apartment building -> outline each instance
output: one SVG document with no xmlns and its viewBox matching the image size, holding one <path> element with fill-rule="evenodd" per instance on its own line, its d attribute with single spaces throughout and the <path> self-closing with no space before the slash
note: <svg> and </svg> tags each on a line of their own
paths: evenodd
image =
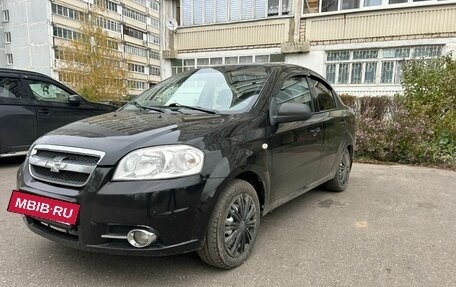
<svg viewBox="0 0 456 287">
<path fill-rule="evenodd" d="M 108 33 L 109 37 L 119 40 L 120 44 L 115 47 L 128 62 L 129 76 L 127 80 L 129 96 L 136 95 L 160 81 L 160 41 L 159 0 L 0 0 L 1 15 L 0 28 L 0 67 L 16 68 L 40 72 L 65 82 L 69 81 L 63 72 L 59 72 L 60 62 L 58 51 L 78 36 L 82 21 L 89 10 L 96 9 L 101 16 L 98 24 Z M 104 9 L 97 9 L 100 5 Z"/>
<path fill-rule="evenodd" d="M 297 64 L 313 69 L 328 79 L 339 93 L 347 93 L 355 95 L 390 95 L 401 91 L 401 67 L 406 59 L 435 57 L 456 50 L 456 0 L 270 0 L 169 0 L 162 3 L 161 17 L 167 24 L 162 27 L 162 46 L 163 50 L 162 74 L 163 78 L 179 72 L 197 67 L 224 64 L 263 62 L 280 62 Z M 178 27 L 172 26 L 175 18 Z"/>
</svg>

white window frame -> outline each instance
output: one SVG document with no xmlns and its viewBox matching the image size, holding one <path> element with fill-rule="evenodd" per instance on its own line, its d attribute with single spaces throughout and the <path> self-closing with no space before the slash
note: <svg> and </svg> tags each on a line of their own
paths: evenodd
<svg viewBox="0 0 456 287">
<path fill-rule="evenodd" d="M 230 9 L 231 0 L 226 0 L 225 21 L 217 21 L 217 9 L 216 0 L 199 0 L 202 1 L 202 24 L 195 24 L 193 11 L 194 5 L 194 0 L 190 0 L 190 6 L 189 10 L 190 16 L 190 24 L 184 24 L 184 17 L 183 0 L 180 0 L 180 17 L 181 21 L 180 26 L 195 26 L 216 24 L 221 23 L 238 22 L 249 21 L 259 19 L 264 19 L 274 17 L 281 17 L 286 16 L 288 17 L 293 15 L 293 4 L 295 0 L 288 0 L 289 4 L 289 10 L 287 14 L 283 14 L 283 5 L 283 0 L 279 0 L 279 8 L 282 7 L 282 9 L 279 10 L 278 15 L 273 15 L 269 16 L 268 13 L 269 0 L 265 0 L 265 6 L 264 17 L 256 17 L 255 13 L 256 9 L 256 0 L 251 1 L 252 5 L 252 17 L 247 19 L 242 19 L 241 15 L 238 20 L 231 20 Z M 214 9 L 214 22 L 206 22 L 206 15 L 205 6 L 206 1 L 213 1 Z M 242 2 L 245 0 L 239 0 L 242 8 Z"/>
<path fill-rule="evenodd" d="M 399 69 L 400 62 L 407 61 L 407 60 L 423 58 L 423 57 L 414 55 L 416 49 L 423 47 L 426 49 L 438 49 L 441 56 L 442 54 L 444 45 L 440 44 L 433 45 L 426 45 L 404 46 L 397 47 L 377 48 L 356 49 L 342 50 L 326 51 L 325 68 L 325 77 L 329 80 L 327 73 L 327 67 L 330 65 L 336 65 L 333 85 L 344 86 L 375 85 L 400 85 L 401 77 L 401 72 Z M 375 80 L 371 83 L 365 83 L 365 74 L 367 63 L 376 63 Z M 387 62 L 393 62 L 391 82 L 382 82 L 383 64 Z M 384 52 L 391 49 L 393 50 L 398 49 L 409 49 L 409 55 L 406 57 L 385 57 Z M 376 58 L 354 59 L 354 52 L 359 51 L 367 51 L 369 50 L 378 50 L 377 56 Z M 352 83 L 352 78 L 353 64 L 362 62 L 361 75 L 361 83 Z M 349 52 L 349 59 L 345 60 L 328 60 L 328 52 Z M 348 64 L 348 76 L 347 83 L 339 83 L 340 67 L 341 64 Z M 425 56 L 424 58 L 433 58 L 439 56 L 433 55 L 431 56 Z"/>
<path fill-rule="evenodd" d="M 13 54 L 11 53 L 7 53 L 6 56 L 6 64 L 10 66 L 13 65 L 14 61 L 13 60 Z"/>
<path fill-rule="evenodd" d="M 3 22 L 9 22 L 10 20 L 9 10 L 3 10 Z"/>
<path fill-rule="evenodd" d="M 11 32 L 5 32 L 5 43 L 11 43 Z"/>
<path fill-rule="evenodd" d="M 338 14 L 342 13 L 353 12 L 361 10 L 379 10 L 392 9 L 404 7 L 409 7 L 424 6 L 445 4 L 453 1 L 449 0 L 427 0 L 419 1 L 407 0 L 402 3 L 389 3 L 390 0 L 381 0 L 381 4 L 377 5 L 365 6 L 364 4 L 364 0 L 359 0 L 359 8 L 342 9 L 342 0 L 338 0 L 337 6 L 337 10 L 333 11 L 321 12 L 322 8 L 322 0 L 319 0 L 318 7 L 318 11 L 310 13 L 303 13 L 306 9 L 307 1 L 303 0 L 303 4 L 301 8 L 301 12 L 302 16 L 308 16 L 322 14 Z"/>
</svg>

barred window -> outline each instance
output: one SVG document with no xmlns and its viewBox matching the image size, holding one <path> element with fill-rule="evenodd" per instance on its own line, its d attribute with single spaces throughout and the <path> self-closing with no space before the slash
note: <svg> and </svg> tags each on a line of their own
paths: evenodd
<svg viewBox="0 0 456 287">
<path fill-rule="evenodd" d="M 124 47 L 124 52 L 130 54 L 142 57 L 147 57 L 147 53 L 146 49 L 138 46 L 128 45 L 130 44 L 125 44 Z"/>
<path fill-rule="evenodd" d="M 142 23 L 146 23 L 146 15 L 143 14 L 134 10 L 124 7 L 123 10 L 123 15 L 126 17 L 142 22 Z"/>
</svg>

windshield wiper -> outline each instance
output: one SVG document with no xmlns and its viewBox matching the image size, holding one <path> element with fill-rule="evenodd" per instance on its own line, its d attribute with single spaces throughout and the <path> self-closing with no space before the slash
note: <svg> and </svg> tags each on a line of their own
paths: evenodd
<svg viewBox="0 0 456 287">
<path fill-rule="evenodd" d="M 192 106 L 182 105 L 178 103 L 172 103 L 165 107 L 172 107 L 183 108 L 200 111 L 211 114 L 218 114 L 218 112 L 214 110 L 210 109 L 202 108 L 203 107 Z"/>
<path fill-rule="evenodd" d="M 138 108 L 144 110 L 151 110 L 159 112 L 164 113 L 164 110 L 161 108 L 160 107 L 148 106 L 141 105 L 141 104 L 135 101 L 133 101 L 132 104 Z"/>
</svg>

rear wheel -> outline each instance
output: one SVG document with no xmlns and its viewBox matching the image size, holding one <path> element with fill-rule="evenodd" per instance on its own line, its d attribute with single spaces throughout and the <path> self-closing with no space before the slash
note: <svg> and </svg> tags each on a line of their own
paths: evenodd
<svg viewBox="0 0 456 287">
<path fill-rule="evenodd" d="M 235 268 L 240 265 L 247 259 L 253 248 L 260 223 L 260 209 L 258 197 L 256 192 L 252 185 L 243 180 L 235 179 L 227 185 L 225 189 L 219 197 L 210 220 L 203 249 L 198 252 L 199 257 L 208 264 L 218 268 L 227 269 Z"/>
<path fill-rule="evenodd" d="M 352 161 L 351 156 L 349 151 L 346 147 L 340 158 L 336 173 L 334 178 L 330 180 L 326 183 L 326 188 L 331 191 L 338 192 L 344 191 L 348 185 L 349 177 L 351 169 Z"/>
</svg>

